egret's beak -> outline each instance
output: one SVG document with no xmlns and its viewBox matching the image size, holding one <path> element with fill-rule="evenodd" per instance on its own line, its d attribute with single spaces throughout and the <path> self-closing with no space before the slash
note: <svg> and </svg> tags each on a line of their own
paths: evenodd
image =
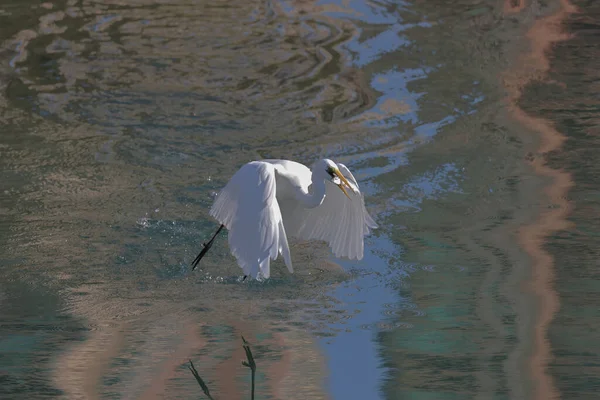
<svg viewBox="0 0 600 400">
<path fill-rule="evenodd" d="M 342 183 L 346 185 L 348 188 L 352 188 L 347 180 L 341 173 L 338 169 L 337 169 L 332 172 L 340 179 L 341 183 L 338 186 L 346 196 L 347 197 L 350 199 L 350 197 L 347 192 Z"/>
</svg>

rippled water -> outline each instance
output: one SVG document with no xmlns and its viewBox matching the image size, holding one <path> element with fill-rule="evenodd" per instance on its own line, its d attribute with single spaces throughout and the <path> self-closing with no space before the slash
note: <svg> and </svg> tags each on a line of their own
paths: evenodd
<svg viewBox="0 0 600 400">
<path fill-rule="evenodd" d="M 262 398 L 392 399 L 539 398 L 544 391 L 584 397 L 589 389 L 574 389 L 559 378 L 571 374 L 558 365 L 535 364 L 538 349 L 563 349 L 561 330 L 542 322 L 544 293 L 554 293 L 548 282 L 534 280 L 546 264 L 536 261 L 537 242 L 529 246 L 518 233 L 535 225 L 547 209 L 567 210 L 564 193 L 553 199 L 552 177 L 536 166 L 545 133 L 518 111 L 549 117 L 530 105 L 550 101 L 530 84 L 520 97 L 523 84 L 545 78 L 547 63 L 534 27 L 560 10 L 560 4 L 516 1 L 251 1 L 72 1 L 38 2 L 9 0 L 0 5 L 0 264 L 0 377 L 2 398 L 191 398 L 200 392 L 185 364 L 191 358 L 214 391 L 223 399 L 248 398 L 249 382 L 240 335 L 251 341 L 258 364 L 257 391 Z M 367 207 L 381 227 L 367 240 L 365 259 L 351 262 L 333 258 L 322 243 L 293 242 L 292 252 L 297 272 L 290 276 L 279 259 L 268 283 L 239 282 L 239 270 L 222 236 L 195 273 L 188 266 L 216 225 L 207 214 L 215 194 L 242 163 L 259 158 L 289 158 L 308 163 L 324 155 L 349 165 L 366 193 Z M 570 272 L 556 263 L 560 279 Z M 557 321 L 570 317 L 568 306 Z M 584 195 L 595 192 L 583 184 Z"/>
</svg>

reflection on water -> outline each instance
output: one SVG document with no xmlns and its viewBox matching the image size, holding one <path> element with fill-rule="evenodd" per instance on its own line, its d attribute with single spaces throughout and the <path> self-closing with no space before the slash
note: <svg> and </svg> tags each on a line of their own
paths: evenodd
<svg viewBox="0 0 600 400">
<path fill-rule="evenodd" d="M 4 311 L 0 328 L 0 393 L 8 399 L 21 395 L 74 398 L 192 398 L 199 391 L 185 364 L 191 357 L 215 393 L 226 399 L 247 397 L 249 382 L 239 335 L 251 340 L 259 368 L 257 393 L 269 398 L 525 398 L 535 391 L 528 363 L 537 309 L 534 295 L 521 289 L 529 277 L 530 260 L 514 234 L 548 204 L 538 192 L 546 184 L 526 162 L 539 133 L 524 127 L 504 100 L 520 75 L 506 75 L 522 52 L 522 37 L 536 17 L 556 12 L 555 6 L 485 0 L 452 2 L 272 1 L 229 2 L 157 1 L 85 1 L 26 2 L 14 0 L 0 6 L 0 165 L 0 245 L 2 253 L 0 296 Z M 367 195 L 367 205 L 381 227 L 367 241 L 366 258 L 358 263 L 334 259 L 322 243 L 292 243 L 296 274 L 290 275 L 278 260 L 268 283 L 238 282 L 239 269 L 221 236 L 196 274 L 188 270 L 199 244 L 216 228 L 207 213 L 216 192 L 242 163 L 257 158 L 291 158 L 307 162 L 323 156 L 333 157 L 353 169 Z"/>
<path fill-rule="evenodd" d="M 522 107 L 529 113 L 540 116 L 552 122 L 556 129 L 565 134 L 566 140 L 561 149 L 548 155 L 549 165 L 556 170 L 561 169 L 571 177 L 573 182 L 567 198 L 571 206 L 567 225 L 549 239 L 546 248 L 554 259 L 557 296 L 560 300 L 560 307 L 549 328 L 548 337 L 554 356 L 549 369 L 554 385 L 563 398 L 576 399 L 587 399 L 597 396 L 600 380 L 595 366 L 600 356 L 595 335 L 599 323 L 598 302 L 598 195 L 598 171 L 596 154 L 598 145 L 598 47 L 600 43 L 596 34 L 600 23 L 600 4 L 592 1 L 576 2 L 579 12 L 568 15 L 565 25 L 570 40 L 556 44 L 549 61 L 550 70 L 548 82 L 537 82 L 531 85 L 522 100 Z"/>
</svg>

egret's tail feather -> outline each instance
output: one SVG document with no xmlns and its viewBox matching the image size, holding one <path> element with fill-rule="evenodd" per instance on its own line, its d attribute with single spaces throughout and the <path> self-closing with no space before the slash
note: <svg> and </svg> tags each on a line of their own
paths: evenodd
<svg viewBox="0 0 600 400">
<path fill-rule="evenodd" d="M 280 222 L 279 227 L 279 234 L 282 239 L 280 242 L 280 247 L 279 251 L 282 255 L 284 259 L 286 265 L 290 273 L 294 272 L 293 266 L 291 258 L 289 246 L 285 229 L 283 222 Z"/>
<path fill-rule="evenodd" d="M 259 268 L 259 264 L 257 263 L 253 263 L 251 264 L 245 264 L 243 267 L 244 275 L 251 277 L 253 279 L 257 279 L 260 270 Z"/>
<path fill-rule="evenodd" d="M 260 266 L 260 271 L 263 279 L 268 279 L 270 276 L 270 261 L 269 257 L 267 257 L 259 264 Z"/>
</svg>

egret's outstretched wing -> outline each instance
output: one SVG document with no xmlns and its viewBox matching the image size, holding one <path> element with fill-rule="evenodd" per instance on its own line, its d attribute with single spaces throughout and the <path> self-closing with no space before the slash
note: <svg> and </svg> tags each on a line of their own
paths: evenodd
<svg viewBox="0 0 600 400">
<path fill-rule="evenodd" d="M 275 259 L 281 253 L 290 272 L 293 272 L 292 264 L 285 230 L 280 209 L 276 197 L 276 186 L 275 169 L 273 165 L 265 162 L 255 161 L 244 165 L 233 176 L 225 187 L 221 190 L 210 211 L 210 215 L 228 228 L 229 232 L 229 245 L 232 253 L 237 259 L 245 274 L 257 279 L 259 271 L 264 279 L 270 277 L 270 259 Z"/>
<path fill-rule="evenodd" d="M 323 240 L 329 243 L 334 255 L 338 257 L 346 257 L 350 259 L 362 259 L 364 254 L 364 236 L 377 226 L 365 208 L 363 196 L 354 177 L 345 166 L 338 164 L 340 171 L 354 186 L 353 192 L 349 192 L 349 198 L 332 182 L 326 180 L 326 196 L 321 205 L 311 209 L 304 208 L 301 204 L 289 201 L 282 203 L 282 211 L 288 235 L 307 240 L 312 239 Z"/>
<path fill-rule="evenodd" d="M 353 190 L 355 193 L 360 191 L 357 181 L 349 169 L 343 164 L 337 163 L 341 173 L 355 186 Z M 368 228 L 375 229 L 377 228 L 377 224 L 375 222 L 366 210 L 364 204 L 364 199 L 362 203 L 365 217 L 365 222 Z M 369 232 L 367 229 L 367 233 Z"/>
</svg>

